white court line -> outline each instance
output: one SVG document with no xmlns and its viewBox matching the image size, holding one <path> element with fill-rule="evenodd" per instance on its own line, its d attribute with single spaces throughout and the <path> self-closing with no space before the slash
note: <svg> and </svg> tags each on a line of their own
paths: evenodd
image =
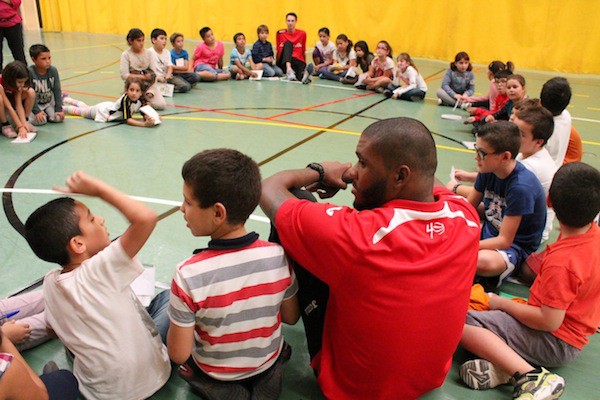
<svg viewBox="0 0 600 400">
<path fill-rule="evenodd" d="M 600 120 L 596 120 L 592 119 L 582 118 L 573 117 L 570 119 L 575 120 L 576 120 L 588 122 L 600 123 Z"/>
<path fill-rule="evenodd" d="M 0 193 L 15 193 L 38 194 L 48 194 L 81 196 L 90 197 L 84 195 L 72 193 L 65 193 L 54 190 L 44 189 L 29 189 L 7 188 L 0 188 Z M 140 202 L 157 204 L 173 206 L 180 207 L 182 203 L 178 201 L 137 196 L 128 196 L 131 198 Z M 266 223 L 270 223 L 270 220 L 266 217 L 256 215 L 252 214 L 249 219 L 257 221 Z"/>
</svg>

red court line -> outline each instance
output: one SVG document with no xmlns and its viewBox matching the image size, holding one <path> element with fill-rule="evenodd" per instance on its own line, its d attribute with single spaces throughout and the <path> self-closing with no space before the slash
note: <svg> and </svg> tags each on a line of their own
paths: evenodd
<svg viewBox="0 0 600 400">
<path fill-rule="evenodd" d="M 318 129 L 323 129 L 323 126 L 301 123 L 292 121 L 280 120 L 274 121 L 268 117 L 262 117 L 227 111 L 210 109 L 199 107 L 171 104 L 168 103 L 167 106 L 184 109 L 187 109 L 200 112 L 204 112 L 220 114 L 239 117 L 271 122 L 279 122 L 302 127 L 306 127 Z M 117 99 L 117 96 L 111 96 L 79 91 L 70 90 L 69 93 L 112 99 Z M 375 94 L 375 92 L 371 93 L 357 95 L 362 97 Z M 311 108 L 317 107 L 316 105 Z"/>
<path fill-rule="evenodd" d="M 351 97 L 340 99 L 335 100 L 315 105 L 306 107 L 291 111 L 285 112 L 286 113 L 277 114 L 267 118 L 269 120 L 275 119 L 280 117 L 297 113 L 302 112 L 321 107 L 328 105 L 333 104 L 339 103 L 358 98 L 371 96 L 377 93 L 372 91 L 372 93 L 360 94 L 356 94 Z"/>
<path fill-rule="evenodd" d="M 193 110 L 201 112 L 211 112 L 213 113 L 254 119 L 262 121 L 275 122 L 279 122 L 287 124 L 296 126 L 313 128 L 318 129 L 323 129 L 324 127 L 317 125 L 308 124 L 291 121 L 281 120 L 274 121 L 267 117 L 262 117 L 244 114 L 226 111 L 220 110 L 209 109 L 197 107 L 171 104 L 166 104 L 176 108 L 180 108 Z"/>
</svg>

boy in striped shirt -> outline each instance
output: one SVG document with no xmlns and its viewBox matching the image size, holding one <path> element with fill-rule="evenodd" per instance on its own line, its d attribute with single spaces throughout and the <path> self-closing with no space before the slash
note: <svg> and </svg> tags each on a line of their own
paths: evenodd
<svg viewBox="0 0 600 400">
<path fill-rule="evenodd" d="M 172 283 L 169 313 L 171 321 L 167 341 L 171 361 L 180 364 L 179 373 L 201 397 L 208 399 L 221 399 L 225 398 L 246 399 L 255 398 L 276 399 L 281 392 L 283 371 L 292 349 L 283 340 L 281 322 L 295 324 L 299 318 L 296 281 L 283 249 L 278 245 L 260 240 L 256 232 L 246 232 L 245 223 L 258 204 L 261 191 L 261 180 L 258 166 L 252 159 L 237 151 L 229 149 L 214 149 L 198 153 L 184 164 L 182 171 L 184 182 L 182 211 L 188 227 L 194 236 L 211 236 L 207 248 L 194 251 L 194 255 L 177 266 Z"/>
</svg>

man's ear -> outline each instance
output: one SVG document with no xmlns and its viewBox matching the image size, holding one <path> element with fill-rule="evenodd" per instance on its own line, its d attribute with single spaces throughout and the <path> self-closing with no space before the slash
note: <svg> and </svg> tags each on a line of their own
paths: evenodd
<svg viewBox="0 0 600 400">
<path fill-rule="evenodd" d="M 84 253 L 87 249 L 87 247 L 85 243 L 82 239 L 80 235 L 78 235 L 73 237 L 69 240 L 68 249 L 73 253 L 79 255 Z"/>
<path fill-rule="evenodd" d="M 405 184 L 407 180 L 411 173 L 409 166 L 405 165 L 401 165 L 396 169 L 395 180 L 395 185 L 401 185 Z"/>
</svg>

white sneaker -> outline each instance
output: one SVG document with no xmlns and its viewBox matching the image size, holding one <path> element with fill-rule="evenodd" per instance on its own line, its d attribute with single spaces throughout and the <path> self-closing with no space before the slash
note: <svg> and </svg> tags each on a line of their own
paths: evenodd
<svg viewBox="0 0 600 400">
<path fill-rule="evenodd" d="M 439 98 L 438 97 L 437 104 L 438 106 L 442 105 L 442 100 Z"/>
<path fill-rule="evenodd" d="M 461 103 L 460 108 L 464 110 L 466 110 L 472 106 L 472 103 L 468 103 L 469 102 L 465 103 Z"/>
<path fill-rule="evenodd" d="M 8 138 L 14 138 L 18 136 L 17 132 L 14 129 L 11 125 L 4 125 L 6 126 L 2 126 L 2 134 Z"/>
<path fill-rule="evenodd" d="M 475 390 L 483 390 L 492 388 L 510 382 L 511 376 L 498 367 L 486 360 L 482 359 L 474 359 L 463 363 L 459 369 L 459 376 L 466 385 Z"/>
<path fill-rule="evenodd" d="M 311 82 L 310 77 L 314 71 L 314 65 L 311 63 L 309 63 L 305 69 L 303 73 L 302 82 L 303 84 L 307 84 Z"/>
<path fill-rule="evenodd" d="M 286 75 L 284 79 L 284 80 L 291 81 L 296 81 L 298 80 L 295 73 L 291 68 L 289 71 L 287 71 Z"/>
</svg>

